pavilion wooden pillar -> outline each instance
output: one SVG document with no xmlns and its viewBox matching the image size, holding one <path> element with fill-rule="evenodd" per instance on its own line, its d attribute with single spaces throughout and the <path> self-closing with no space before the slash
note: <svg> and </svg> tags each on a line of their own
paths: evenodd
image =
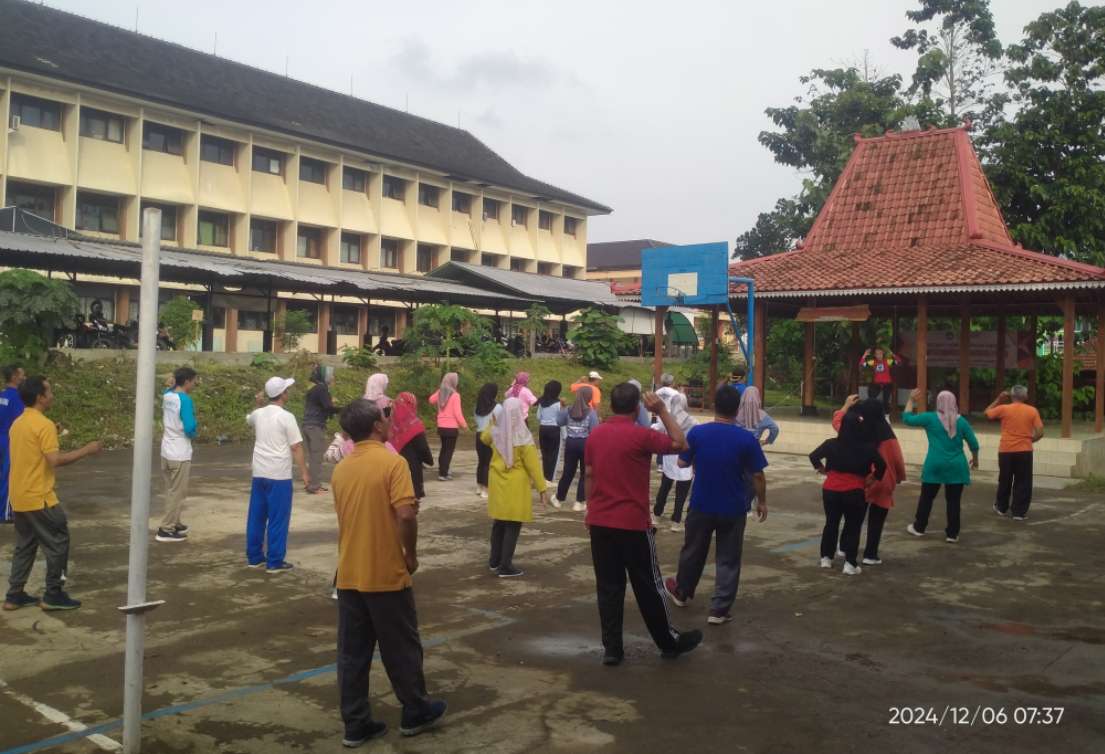
<svg viewBox="0 0 1105 754">
<path fill-rule="evenodd" d="M 970 314 L 968 305 L 966 301 L 960 303 L 959 373 L 959 396 L 958 400 L 960 412 L 965 415 L 969 414 L 970 408 Z"/>
<path fill-rule="evenodd" d="M 1028 383 L 1027 387 L 1029 395 L 1028 399 L 1031 404 L 1037 405 L 1037 388 L 1038 384 L 1037 359 L 1036 353 L 1037 347 L 1038 324 L 1036 315 L 1031 315 L 1027 321 L 1027 325 L 1030 337 L 1030 361 L 1028 371 Z"/>
<path fill-rule="evenodd" d="M 664 324 L 666 315 L 668 308 L 665 306 L 658 306 L 655 311 L 654 332 L 653 385 L 659 385 L 663 367 L 664 343 Z"/>
<path fill-rule="evenodd" d="M 1105 303 L 1101 303 L 1098 310 L 1097 323 L 1095 378 L 1095 433 L 1102 433 L 1105 429 Z"/>
<path fill-rule="evenodd" d="M 363 307 L 359 307 L 357 311 L 357 331 L 358 343 L 362 346 L 367 346 L 365 339 L 368 329 L 368 311 L 367 306 Z"/>
<path fill-rule="evenodd" d="M 997 319 L 997 343 L 995 373 L 995 393 L 1001 393 L 1005 388 L 1005 376 L 1007 353 L 1006 345 L 1007 335 L 1007 323 L 1004 308 L 999 313 Z"/>
<path fill-rule="evenodd" d="M 1068 296 L 1062 299 L 1061 304 L 1064 320 L 1064 343 L 1062 365 L 1061 425 L 1061 433 L 1063 438 L 1068 438 L 1072 436 L 1073 414 L 1073 393 L 1074 373 L 1075 339 L 1074 329 L 1075 325 L 1075 304 L 1072 297 Z"/>
<path fill-rule="evenodd" d="M 275 322 L 283 322 L 286 316 L 287 310 L 287 302 L 279 298 L 276 302 L 275 318 Z M 273 353 L 279 353 L 283 352 L 283 347 L 282 338 L 276 336 L 277 333 L 273 332 L 271 351 Z M 270 328 L 274 326 L 270 316 Z"/>
<path fill-rule="evenodd" d="M 323 301 L 318 303 L 317 326 L 317 354 L 330 354 L 329 347 L 329 335 L 331 328 L 332 313 L 331 304 Z"/>
<path fill-rule="evenodd" d="M 901 411 L 898 398 L 898 391 L 899 387 L 898 378 L 900 371 L 900 366 L 897 361 L 891 371 L 892 381 L 892 388 L 894 392 L 891 404 L 891 418 L 895 420 L 899 418 Z M 891 351 L 896 354 L 901 354 L 899 310 L 895 305 L 892 315 L 892 322 Z"/>
<path fill-rule="evenodd" d="M 237 352 L 238 319 L 238 308 L 227 306 L 225 310 L 224 352 L 229 353 L 233 353 Z"/>
<path fill-rule="evenodd" d="M 801 415 L 816 415 L 817 411 L 815 404 L 815 330 L 816 326 L 814 322 L 805 322 L 804 327 L 803 376 Z"/>
<path fill-rule="evenodd" d="M 862 354 L 860 348 L 859 325 L 857 322 L 851 322 L 850 327 L 849 356 L 849 362 L 848 395 L 857 394 L 859 389 L 860 371 L 859 360 Z"/>
<path fill-rule="evenodd" d="M 915 406 L 916 411 L 924 411 L 927 407 L 927 355 L 928 311 L 927 298 L 923 295 L 918 298 L 917 305 L 916 325 L 915 329 L 916 335 L 916 352 L 915 356 L 916 368 L 916 382 L 917 388 L 920 392 L 920 397 Z"/>
<path fill-rule="evenodd" d="M 719 319 L 719 308 L 715 306 L 710 312 L 710 360 L 707 384 L 704 391 L 703 403 L 704 407 L 712 408 L 714 404 L 714 396 L 716 392 L 718 383 Z"/>
<path fill-rule="evenodd" d="M 757 300 L 755 304 L 755 331 L 753 339 L 754 345 L 754 383 L 759 389 L 762 401 L 766 401 L 766 341 L 768 324 L 767 319 L 767 308 L 765 302 Z"/>
</svg>

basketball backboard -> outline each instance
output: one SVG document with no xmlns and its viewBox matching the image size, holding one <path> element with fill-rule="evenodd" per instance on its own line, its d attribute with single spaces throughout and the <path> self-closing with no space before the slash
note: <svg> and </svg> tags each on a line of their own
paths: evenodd
<svg viewBox="0 0 1105 754">
<path fill-rule="evenodd" d="M 724 242 L 702 244 L 652 248 L 642 250 L 642 269 L 641 302 L 643 306 L 709 306 L 726 304 L 729 294 L 728 265 L 729 253 L 728 244 Z"/>
</svg>

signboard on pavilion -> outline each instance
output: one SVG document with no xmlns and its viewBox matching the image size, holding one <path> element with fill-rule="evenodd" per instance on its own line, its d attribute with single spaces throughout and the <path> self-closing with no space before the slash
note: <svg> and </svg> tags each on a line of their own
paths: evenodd
<svg viewBox="0 0 1105 754">
<path fill-rule="evenodd" d="M 928 366 L 957 368 L 959 364 L 959 332 L 929 330 L 928 336 Z M 971 332 L 969 359 L 971 368 L 994 368 L 997 363 L 998 340 L 996 331 Z M 1005 355 L 1005 366 L 1009 369 L 1019 368 L 1024 369 L 1031 368 L 1033 342 L 1029 332 L 1008 332 L 1006 336 Z M 902 332 L 899 353 L 907 363 L 912 364 L 916 353 L 916 337 L 914 332 Z"/>
</svg>

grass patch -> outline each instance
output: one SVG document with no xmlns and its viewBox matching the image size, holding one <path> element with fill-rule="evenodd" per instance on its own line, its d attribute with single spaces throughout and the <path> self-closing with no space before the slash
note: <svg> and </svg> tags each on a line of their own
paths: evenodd
<svg viewBox="0 0 1105 754">
<path fill-rule="evenodd" d="M 1105 476 L 1101 476 L 1091 473 L 1088 477 L 1066 487 L 1064 491 L 1069 491 L 1082 492 L 1094 494 L 1105 494 Z"/>
</svg>

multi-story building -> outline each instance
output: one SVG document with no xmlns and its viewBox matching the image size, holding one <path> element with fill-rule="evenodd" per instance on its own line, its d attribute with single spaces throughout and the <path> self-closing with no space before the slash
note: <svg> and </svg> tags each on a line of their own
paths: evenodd
<svg viewBox="0 0 1105 754">
<path fill-rule="evenodd" d="M 451 260 L 548 276 L 584 278 L 588 217 L 611 212 L 606 206 L 524 175 L 466 131 L 153 38 L 21 0 L 0 0 L 0 123 L 0 207 L 14 205 L 90 237 L 127 241 L 139 239 L 141 209 L 153 206 L 162 209 L 162 246 L 343 269 L 421 274 Z M 79 278 L 85 299 L 108 284 Z M 122 310 L 129 293 L 116 291 L 104 304 Z M 254 325 L 239 312 L 241 331 Z"/>
<path fill-rule="evenodd" d="M 629 289 L 635 287 L 638 294 L 641 281 L 641 253 L 644 249 L 671 246 L 671 244 L 651 239 L 637 239 L 633 240 L 591 243 L 587 245 L 586 266 L 586 279 L 597 280 L 615 284 L 620 288 Z"/>
</svg>

